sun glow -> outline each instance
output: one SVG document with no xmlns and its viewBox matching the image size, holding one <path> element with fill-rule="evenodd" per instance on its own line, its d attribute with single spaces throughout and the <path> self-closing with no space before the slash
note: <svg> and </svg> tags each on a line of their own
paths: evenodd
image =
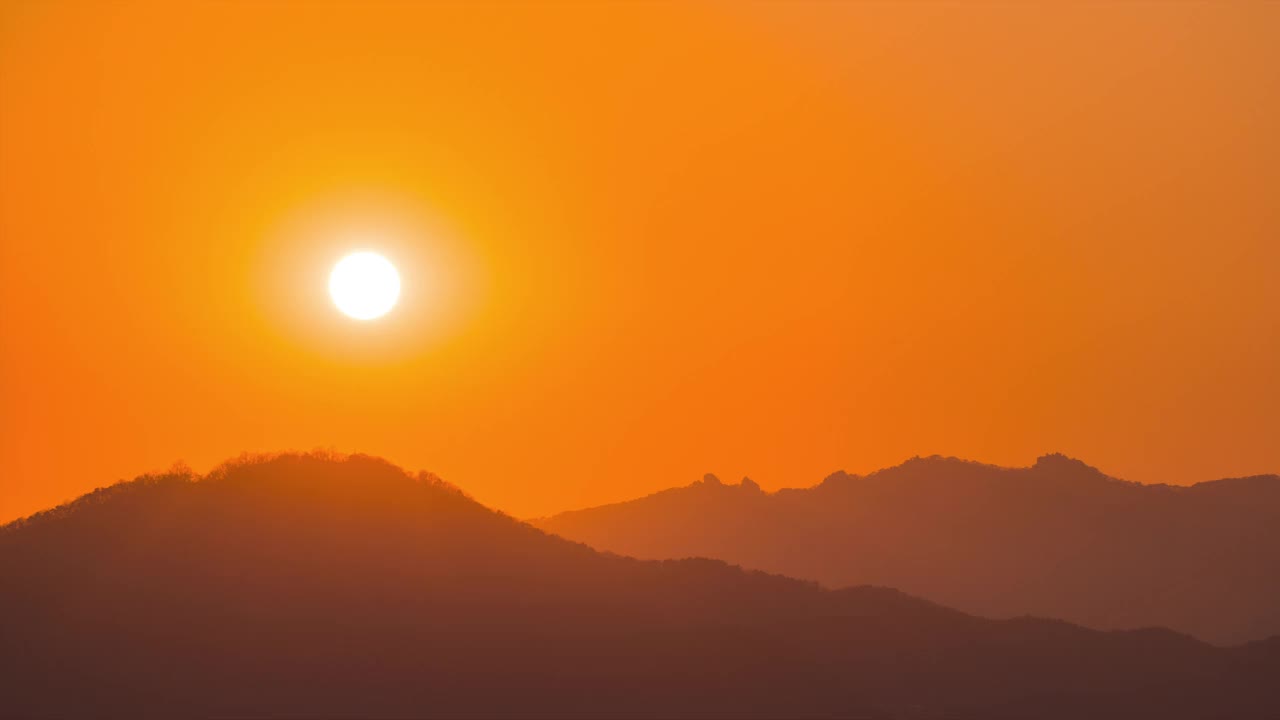
<svg viewBox="0 0 1280 720">
<path fill-rule="evenodd" d="M 329 291 L 334 303 L 343 314 L 358 320 L 371 320 L 383 316 L 395 306 L 400 294 L 400 277 L 394 265 L 386 258 L 378 253 L 363 251 L 344 256 L 334 267 L 329 278 Z"/>
</svg>

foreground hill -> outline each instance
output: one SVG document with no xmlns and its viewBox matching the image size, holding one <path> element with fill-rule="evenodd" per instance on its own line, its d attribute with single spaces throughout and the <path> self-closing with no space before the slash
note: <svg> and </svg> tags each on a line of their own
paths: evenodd
<svg viewBox="0 0 1280 720">
<path fill-rule="evenodd" d="M 378 459 L 286 456 L 229 465 L 202 479 L 181 473 L 120 484 L 0 530 L 0 716 L 203 715 L 222 716 L 641 717 L 1274 717 L 1280 710 L 1280 648 L 1270 642 L 1223 650 L 1162 629 L 1104 634 L 1049 620 L 981 620 L 882 588 L 823 590 L 815 584 L 744 571 L 713 561 L 646 562 L 598 553 L 488 510 L 428 474 L 412 477 Z"/>
<path fill-rule="evenodd" d="M 765 493 L 749 481 L 730 486 L 713 479 L 624 503 L 562 514 L 534 523 L 544 529 L 598 548 L 641 558 L 713 557 L 748 567 L 818 581 L 830 587 L 865 584 L 889 586 L 988 618 L 1030 615 L 1063 619 L 1103 630 L 1163 625 L 1215 643 L 1233 644 L 1280 634 L 1280 479 L 1275 475 L 1207 482 L 1189 487 L 1149 486 L 1112 479 L 1076 460 L 1051 454 L 1029 468 L 1009 469 L 939 457 L 918 459 L 862 477 L 836 473 L 816 487 Z"/>
</svg>

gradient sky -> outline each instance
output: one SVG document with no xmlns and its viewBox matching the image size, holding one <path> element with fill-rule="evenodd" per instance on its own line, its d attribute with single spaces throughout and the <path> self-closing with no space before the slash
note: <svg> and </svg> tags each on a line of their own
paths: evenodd
<svg viewBox="0 0 1280 720">
<path fill-rule="evenodd" d="M 766 488 L 812 484 L 837 468 L 859 473 L 934 452 L 1017 466 L 1060 450 L 1129 480 L 1180 483 L 1280 469 L 1280 3 L 873 4 L 499 3 L 61 3 L 5 2 L 0 29 L 0 522 L 181 459 L 202 471 L 240 452 L 323 447 L 366 452 L 440 474 L 487 503 L 522 517 L 623 499 L 716 473 L 729 480 L 748 474 Z M 338 315 L 325 294 L 327 269 L 350 247 L 378 248 L 401 266 L 402 304 L 383 321 L 360 325 Z"/>
</svg>

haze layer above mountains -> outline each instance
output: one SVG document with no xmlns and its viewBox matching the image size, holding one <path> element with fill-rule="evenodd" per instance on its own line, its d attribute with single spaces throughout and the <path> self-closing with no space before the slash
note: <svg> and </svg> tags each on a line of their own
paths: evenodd
<svg viewBox="0 0 1280 720">
<path fill-rule="evenodd" d="M 822 589 L 814 583 L 746 571 L 712 560 L 643 561 L 597 552 L 489 510 L 427 473 L 411 476 L 378 459 L 287 456 L 231 464 L 203 478 L 181 473 L 137 480 L 92 493 L 67 506 L 0 528 L 0 635 L 0 696 L 5 714 L 24 716 L 136 714 L 511 717 L 1041 717 L 1269 717 L 1280 711 L 1280 647 L 1275 640 L 1221 649 L 1166 630 L 1099 632 L 1048 619 L 985 620 L 883 588 Z"/>
<path fill-rule="evenodd" d="M 1049 454 L 1029 468 L 1005 468 L 940 457 L 920 458 L 861 477 L 836 472 L 815 487 L 766 493 L 750 480 L 727 486 L 714 478 L 628 502 L 565 513 L 534 521 L 539 527 L 597 548 L 640 558 L 713 557 L 746 567 L 819 581 L 829 587 L 869 584 L 886 586 L 985 617 L 1037 616 L 1059 618 L 1098 629 L 1167 626 L 1214 643 L 1233 644 L 1280 634 L 1280 477 L 1273 475 L 1221 480 L 1184 487 L 1130 483 L 1111 478 L 1075 459 Z"/>
</svg>

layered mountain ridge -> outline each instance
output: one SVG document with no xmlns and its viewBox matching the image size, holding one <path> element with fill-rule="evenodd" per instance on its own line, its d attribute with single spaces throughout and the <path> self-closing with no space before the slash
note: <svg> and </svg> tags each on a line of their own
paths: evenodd
<svg viewBox="0 0 1280 720">
<path fill-rule="evenodd" d="M 140 478 L 0 529 L 0 715 L 25 717 L 103 715 L 399 717 L 741 717 L 1000 718 L 1272 716 L 1280 707 L 1280 694 L 1270 681 L 1280 669 L 1280 649 L 1272 642 L 1220 649 L 1170 631 L 1096 632 L 1058 621 L 981 619 L 885 588 L 822 589 L 815 583 L 743 570 L 715 560 L 642 561 L 597 552 L 485 508 L 430 474 L 410 475 L 377 458 L 286 455 L 234 462 L 202 478 L 186 472 Z"/>
</svg>

